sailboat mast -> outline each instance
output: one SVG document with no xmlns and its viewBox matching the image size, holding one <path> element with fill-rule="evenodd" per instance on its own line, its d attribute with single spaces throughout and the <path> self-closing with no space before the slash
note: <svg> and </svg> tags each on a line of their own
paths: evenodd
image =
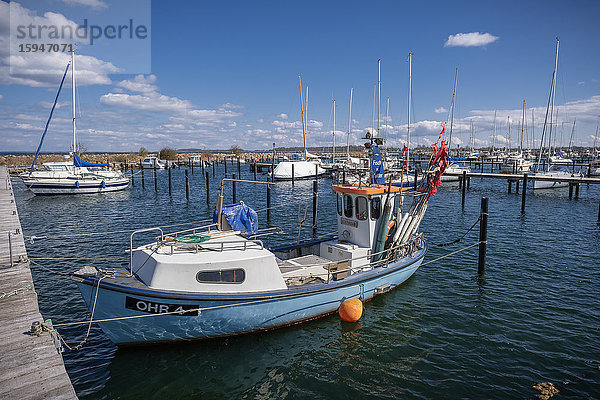
<svg viewBox="0 0 600 400">
<path fill-rule="evenodd" d="M 508 136 L 508 149 L 509 153 L 510 153 L 512 145 L 511 142 L 511 129 L 510 120 L 510 116 L 507 117 Z"/>
<path fill-rule="evenodd" d="M 299 75 L 300 95 L 301 100 L 300 103 L 301 108 L 302 126 L 303 134 L 304 148 L 304 152 L 305 160 L 307 159 L 306 140 L 305 130 L 304 115 L 304 111 L 302 93 L 301 78 Z"/>
<path fill-rule="evenodd" d="M 377 111 L 377 137 L 380 137 L 380 109 L 381 91 L 380 70 L 381 59 L 378 59 L 378 90 Z"/>
<path fill-rule="evenodd" d="M 412 52 L 409 52 L 408 60 L 409 64 L 409 88 L 408 95 L 408 113 L 407 136 L 407 146 L 406 159 L 410 164 L 410 118 L 411 104 L 412 94 L 411 90 L 412 78 Z"/>
<path fill-rule="evenodd" d="M 535 148 L 535 133 L 534 129 L 535 125 L 534 118 L 534 108 L 532 108 L 532 114 L 531 133 L 531 149 Z"/>
<path fill-rule="evenodd" d="M 387 129 L 389 118 L 389 108 L 390 100 L 388 96 L 387 100 L 386 113 L 385 125 L 384 134 L 384 141 L 387 141 L 387 133 L 388 129 Z"/>
<path fill-rule="evenodd" d="M 455 73 L 455 79 L 453 93 L 452 99 L 452 103 L 451 108 L 452 106 L 451 115 L 450 130 L 448 146 L 448 150 L 451 151 L 452 136 L 453 130 L 454 108 L 455 110 L 455 98 L 457 86 L 457 77 L 458 69 L 456 66 Z"/>
<path fill-rule="evenodd" d="M 347 159 L 348 163 L 350 159 L 349 152 L 349 138 L 351 133 L 352 117 L 351 119 L 352 109 L 352 102 L 353 88 L 351 88 L 349 104 L 349 119 L 348 126 L 347 145 Z"/>
<path fill-rule="evenodd" d="M 71 51 L 72 78 L 72 134 L 73 136 L 72 149 L 74 157 L 77 151 L 76 140 L 76 115 L 75 106 L 76 102 L 75 95 L 75 70 L 74 51 Z"/>
<path fill-rule="evenodd" d="M 525 117 L 525 99 L 523 102 L 523 108 L 522 127 L 520 144 L 520 148 L 519 149 L 521 155 L 523 152 L 523 141 L 524 135 Z"/>
<path fill-rule="evenodd" d="M 555 96 L 556 81 L 557 69 L 558 58 L 559 46 L 559 39 L 557 38 L 554 73 L 553 73 L 551 105 L 550 120 L 549 151 L 549 158 L 550 156 L 550 152 L 551 144 L 550 139 L 552 138 L 553 124 L 553 116 Z M 550 162 L 548 162 L 547 171 L 550 167 Z"/>
<path fill-rule="evenodd" d="M 495 150 L 496 130 L 496 115 L 497 111 L 495 110 L 494 114 L 493 131 L 492 149 L 492 154 Z"/>
<path fill-rule="evenodd" d="M 335 107 L 335 99 L 333 99 L 333 129 L 332 133 L 333 137 L 333 153 L 332 158 L 334 164 L 335 162 Z"/>
</svg>

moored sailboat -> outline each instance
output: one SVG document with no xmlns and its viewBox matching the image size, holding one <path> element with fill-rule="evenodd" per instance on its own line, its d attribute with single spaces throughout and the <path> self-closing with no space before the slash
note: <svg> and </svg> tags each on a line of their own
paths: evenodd
<svg viewBox="0 0 600 400">
<path fill-rule="evenodd" d="M 71 52 L 71 62 L 67 65 L 48 120 L 29 172 L 22 173 L 20 176 L 27 188 L 37 195 L 75 194 L 86 193 L 84 194 L 116 191 L 126 189 L 129 185 L 129 179 L 124 176 L 120 170 L 114 169 L 107 163 L 93 163 L 82 160 L 77 153 L 75 104 L 75 61 L 74 52 Z M 73 139 L 71 152 L 72 160 L 68 161 L 42 163 L 43 170 L 35 170 L 35 165 L 38 157 L 57 101 L 69 67 L 71 67 L 72 85 L 72 129 Z"/>
</svg>

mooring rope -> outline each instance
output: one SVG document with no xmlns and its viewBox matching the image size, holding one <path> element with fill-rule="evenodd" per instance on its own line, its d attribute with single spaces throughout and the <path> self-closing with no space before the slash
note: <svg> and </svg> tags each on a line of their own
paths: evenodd
<svg viewBox="0 0 600 400">
<path fill-rule="evenodd" d="M 23 287 L 13 290 L 9 292 L 2 292 L 0 295 L 0 300 L 10 297 L 14 295 L 17 295 L 27 293 L 25 292 L 30 291 L 33 289 L 32 285 L 28 284 Z"/>
<path fill-rule="evenodd" d="M 444 247 L 449 246 L 455 244 L 459 242 L 464 238 L 465 238 L 468 233 L 481 221 L 482 216 L 480 215 L 479 217 L 469 229 L 459 238 L 453 241 L 446 243 L 441 244 L 431 243 L 435 246 L 440 247 Z"/>
</svg>

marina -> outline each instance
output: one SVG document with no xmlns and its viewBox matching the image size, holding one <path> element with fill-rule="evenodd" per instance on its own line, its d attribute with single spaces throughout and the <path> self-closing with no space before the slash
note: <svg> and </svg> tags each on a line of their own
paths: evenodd
<svg viewBox="0 0 600 400">
<path fill-rule="evenodd" d="M 555 2 L 549 7 L 513 2 L 506 7 L 379 1 L 367 3 L 309 2 L 300 6 L 289 3 L 151 2 L 144 0 L 0 1 L 4 22 L 0 93 L 0 399 L 453 399 L 506 399 L 569 400 L 598 398 L 600 383 L 600 87 L 598 42 L 600 4 Z M 543 17 L 544 23 L 532 30 L 531 21 Z M 433 9 L 446 23 L 431 18 Z"/>
</svg>

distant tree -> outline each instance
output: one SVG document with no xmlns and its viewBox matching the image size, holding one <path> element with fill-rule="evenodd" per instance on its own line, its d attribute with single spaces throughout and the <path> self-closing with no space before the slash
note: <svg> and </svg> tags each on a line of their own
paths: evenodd
<svg viewBox="0 0 600 400">
<path fill-rule="evenodd" d="M 142 146 L 142 148 L 141 146 L 138 152 L 138 155 L 141 157 L 146 157 L 148 154 L 148 152 L 146 148 Z"/>
<path fill-rule="evenodd" d="M 235 145 L 233 145 L 232 147 L 231 145 L 230 152 L 232 154 L 236 156 L 234 157 L 240 157 L 243 152 L 243 151 L 239 146 Z"/>
<path fill-rule="evenodd" d="M 213 157 L 213 153 L 209 150 L 205 150 L 202 152 L 202 156 L 206 159 L 209 159 Z"/>
<path fill-rule="evenodd" d="M 170 148 L 166 147 L 162 149 L 161 149 L 159 154 L 159 158 L 162 160 L 176 160 L 177 158 L 177 152 Z"/>
</svg>

